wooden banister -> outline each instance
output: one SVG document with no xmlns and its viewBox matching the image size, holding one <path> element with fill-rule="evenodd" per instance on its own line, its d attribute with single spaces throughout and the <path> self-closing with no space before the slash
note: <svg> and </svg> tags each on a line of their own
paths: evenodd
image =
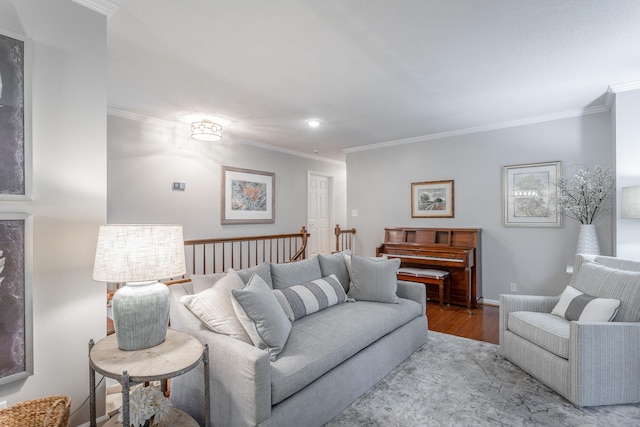
<svg viewBox="0 0 640 427">
<path fill-rule="evenodd" d="M 187 272 L 182 278 L 173 278 L 165 283 L 171 284 L 187 282 L 191 274 L 208 274 L 226 272 L 230 267 L 236 270 L 252 267 L 267 261 L 278 263 L 292 262 L 306 258 L 306 251 L 309 234 L 304 226 L 296 233 L 232 237 L 188 240 L 184 241 Z"/>
<path fill-rule="evenodd" d="M 354 240 L 356 232 L 355 228 L 348 229 L 342 230 L 337 223 L 334 230 L 336 238 L 335 240 L 336 244 L 335 248 L 335 252 L 340 252 L 346 250 L 354 251 Z"/>
</svg>

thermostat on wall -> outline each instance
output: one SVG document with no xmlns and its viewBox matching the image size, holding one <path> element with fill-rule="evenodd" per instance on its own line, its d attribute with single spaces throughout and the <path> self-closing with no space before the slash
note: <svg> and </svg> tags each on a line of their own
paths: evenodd
<svg viewBox="0 0 640 427">
<path fill-rule="evenodd" d="M 186 183 L 180 182 L 173 182 L 173 184 L 172 189 L 175 191 L 185 191 Z"/>
</svg>

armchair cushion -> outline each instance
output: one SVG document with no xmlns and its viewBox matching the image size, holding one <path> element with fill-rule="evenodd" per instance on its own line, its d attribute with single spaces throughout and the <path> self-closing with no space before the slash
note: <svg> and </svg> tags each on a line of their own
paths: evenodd
<svg viewBox="0 0 640 427">
<path fill-rule="evenodd" d="M 628 271 L 611 268 L 603 265 L 591 262 L 584 262 L 572 279 L 570 285 L 576 289 L 594 296 L 604 298 L 612 298 L 620 301 L 620 306 L 616 315 L 613 320 L 617 322 L 636 322 L 640 321 L 640 272 Z"/>
<path fill-rule="evenodd" d="M 564 318 L 568 320 L 602 322 L 607 322 L 612 320 L 616 314 L 620 305 L 620 301 L 615 299 L 599 298 L 584 293 L 568 285 L 561 295 L 560 300 L 551 313 Z"/>
<path fill-rule="evenodd" d="M 552 353 L 565 359 L 569 358 L 569 341 L 570 321 L 555 315 L 547 313 L 531 312 L 525 311 L 509 312 L 508 321 L 508 329 L 512 332 Z"/>
</svg>

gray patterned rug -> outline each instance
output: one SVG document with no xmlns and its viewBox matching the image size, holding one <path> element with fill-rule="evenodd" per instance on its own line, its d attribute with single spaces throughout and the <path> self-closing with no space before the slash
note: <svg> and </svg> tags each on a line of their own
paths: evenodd
<svg viewBox="0 0 640 427">
<path fill-rule="evenodd" d="M 396 426 L 401 427 L 448 426 L 640 426 L 640 404 L 578 408 L 500 356 L 498 345 L 491 344 L 430 331 L 428 342 L 369 391 L 326 425 L 326 427 L 355 426 Z"/>
</svg>

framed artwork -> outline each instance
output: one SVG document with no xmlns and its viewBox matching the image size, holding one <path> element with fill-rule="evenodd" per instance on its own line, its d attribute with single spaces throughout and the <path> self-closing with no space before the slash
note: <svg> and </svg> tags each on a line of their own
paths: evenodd
<svg viewBox="0 0 640 427">
<path fill-rule="evenodd" d="M 558 205 L 557 190 L 556 184 L 561 177 L 562 168 L 560 160 L 552 162 L 524 164 L 503 166 L 503 226 L 530 227 L 562 227 L 562 214 Z"/>
<path fill-rule="evenodd" d="M 31 48 L 29 40 L 21 36 L 0 29 L 0 200 L 25 200 L 30 198 L 31 182 L 31 136 L 30 55 Z"/>
<path fill-rule="evenodd" d="M 275 174 L 273 173 L 222 166 L 222 181 L 221 224 L 275 223 Z"/>
<path fill-rule="evenodd" d="M 32 225 L 31 216 L 24 214 L 10 214 L 0 213 L 0 346 L 3 350 L 0 354 L 0 385 L 26 378 L 33 373 L 32 308 L 31 287 Z"/>
<path fill-rule="evenodd" d="M 447 180 L 445 181 L 417 182 L 411 184 L 411 191 L 412 195 L 411 204 L 411 214 L 412 218 L 454 218 L 454 180 Z"/>
</svg>

